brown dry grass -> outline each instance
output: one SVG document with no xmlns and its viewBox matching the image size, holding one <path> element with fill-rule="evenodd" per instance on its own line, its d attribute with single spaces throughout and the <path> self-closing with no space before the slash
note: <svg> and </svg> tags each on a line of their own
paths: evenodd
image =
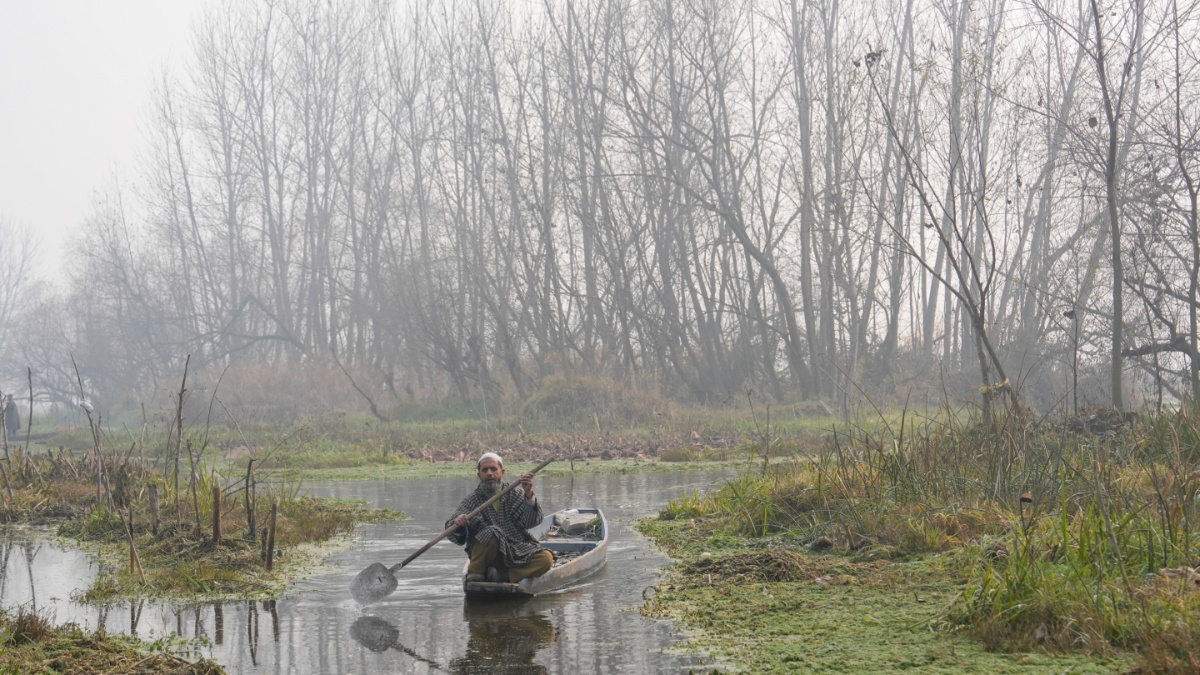
<svg viewBox="0 0 1200 675">
<path fill-rule="evenodd" d="M 39 458 L 41 481 L 32 471 L 15 485 L 11 502 L 4 493 L 0 521 L 27 524 L 58 524 L 60 534 L 98 545 L 115 562 L 116 574 L 101 574 L 86 595 L 93 601 L 119 596 L 239 595 L 275 593 L 291 571 L 287 554 L 299 545 L 326 541 L 353 528 L 358 521 L 400 517 L 392 511 L 367 509 L 357 503 L 309 498 L 299 495 L 297 486 L 259 484 L 253 510 L 257 536 L 251 541 L 243 480 L 220 484 L 211 473 L 197 481 L 197 500 L 188 492 L 176 500 L 168 484 L 135 462 L 108 466 L 109 483 L 116 489 L 97 498 L 95 483 L 74 476 L 91 476 L 95 466 L 43 456 Z M 286 557 L 274 572 L 265 571 L 261 555 L 267 517 L 273 502 L 279 503 L 274 544 Z M 161 515 L 158 533 L 153 532 L 148 495 L 151 482 L 159 486 Z M 214 543 L 212 525 L 214 484 L 220 485 L 221 542 Z M 127 527 L 129 522 L 142 571 L 130 569 Z"/>
<path fill-rule="evenodd" d="M 684 566 L 684 574 L 698 578 L 707 575 L 719 576 L 727 580 L 742 580 L 750 582 L 789 582 L 811 580 L 817 577 L 810 558 L 791 551 L 778 549 L 725 556 L 718 558 L 710 557 L 697 559 Z"/>
</svg>

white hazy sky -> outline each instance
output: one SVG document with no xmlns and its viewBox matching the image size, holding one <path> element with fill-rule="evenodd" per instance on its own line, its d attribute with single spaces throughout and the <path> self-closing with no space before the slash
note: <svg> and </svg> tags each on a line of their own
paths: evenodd
<svg viewBox="0 0 1200 675">
<path fill-rule="evenodd" d="M 94 191 L 134 177 L 153 78 L 166 66 L 177 67 L 188 56 L 191 24 L 207 2 L 203 0 L 0 0 L 0 217 L 32 229 L 41 241 L 43 274 L 51 277 L 64 267 L 65 245 L 89 210 Z"/>
</svg>

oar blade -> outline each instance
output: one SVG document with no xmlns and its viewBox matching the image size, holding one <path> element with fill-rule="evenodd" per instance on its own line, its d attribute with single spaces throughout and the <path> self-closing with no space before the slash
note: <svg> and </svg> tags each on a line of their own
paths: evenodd
<svg viewBox="0 0 1200 675">
<path fill-rule="evenodd" d="M 387 567 L 377 562 L 362 570 L 352 581 L 349 587 L 350 594 L 357 603 L 365 605 L 384 599 L 397 588 L 398 582 L 393 572 Z"/>
</svg>

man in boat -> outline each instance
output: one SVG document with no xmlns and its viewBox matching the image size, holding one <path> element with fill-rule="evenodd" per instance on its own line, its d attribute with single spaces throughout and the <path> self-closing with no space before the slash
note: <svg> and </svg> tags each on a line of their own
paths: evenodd
<svg viewBox="0 0 1200 675">
<path fill-rule="evenodd" d="M 503 489 L 504 466 L 501 457 L 495 453 L 489 452 L 482 455 L 477 462 L 478 487 L 462 501 L 453 516 L 446 523 L 447 529 L 455 525 L 460 528 L 448 537 L 457 544 L 464 545 L 470 559 L 466 581 L 511 582 L 544 575 L 553 565 L 553 554 L 542 546 L 526 530 L 542 522 L 543 513 L 534 493 L 532 473 L 520 476 L 520 489 L 513 489 L 469 521 L 466 516 Z"/>
</svg>

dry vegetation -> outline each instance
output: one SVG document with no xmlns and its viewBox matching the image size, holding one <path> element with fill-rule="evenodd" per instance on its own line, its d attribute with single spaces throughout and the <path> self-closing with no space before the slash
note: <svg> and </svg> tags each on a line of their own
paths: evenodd
<svg viewBox="0 0 1200 675">
<path fill-rule="evenodd" d="M 209 659 L 189 660 L 165 651 L 162 644 L 146 644 L 122 635 L 108 635 L 103 632 L 86 633 L 73 624 L 55 627 L 47 617 L 22 607 L 13 611 L 0 611 L 0 675 L 51 673 L 65 675 L 78 675 L 98 673 L 166 673 L 176 675 L 217 675 L 225 672 L 223 668 Z"/>
<path fill-rule="evenodd" d="M 113 574 L 101 574 L 84 596 L 93 602 L 119 596 L 261 596 L 278 592 L 304 560 L 298 553 L 303 545 L 323 542 L 353 529 L 355 523 L 373 519 L 400 517 L 392 511 L 368 509 L 356 503 L 311 499 L 302 495 L 300 486 L 286 481 L 260 483 L 251 475 L 249 492 L 245 480 L 223 480 L 213 472 L 199 473 L 176 492 L 171 481 L 145 467 L 135 458 L 110 458 L 99 470 L 93 456 L 74 462 L 64 453 L 28 457 L 15 453 L 11 495 L 5 492 L 0 511 L 0 523 L 58 524 L 58 533 L 97 547 L 104 556 L 119 561 Z M 158 492 L 159 514 L 156 522 L 151 492 Z M 279 566 L 275 564 L 276 551 L 284 553 Z M 214 521 L 214 508 L 221 515 Z M 269 517 L 276 506 L 274 522 Z"/>
</svg>

